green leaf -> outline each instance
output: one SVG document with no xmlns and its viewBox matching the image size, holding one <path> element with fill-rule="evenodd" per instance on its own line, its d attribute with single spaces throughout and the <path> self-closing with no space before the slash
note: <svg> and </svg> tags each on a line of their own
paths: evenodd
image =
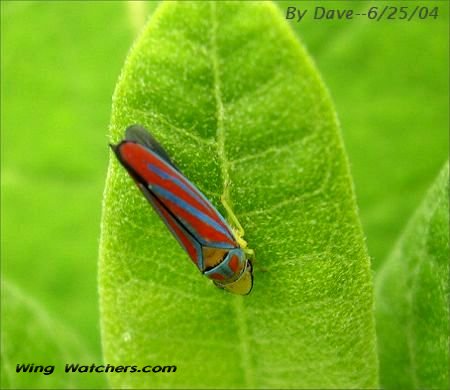
<svg viewBox="0 0 450 390">
<path fill-rule="evenodd" d="M 245 230 L 250 247 L 256 251 L 255 286 L 249 297 L 234 296 L 216 288 L 198 272 L 114 158 L 110 163 L 104 199 L 100 251 L 100 286 L 103 340 L 105 360 L 112 364 L 177 365 L 177 373 L 144 375 L 119 373 L 110 377 L 114 387 L 253 388 L 305 387 L 310 388 L 377 387 L 377 375 L 370 266 L 356 210 L 353 189 L 334 111 L 329 97 L 311 61 L 272 3 L 167 2 L 155 11 L 148 26 L 129 54 L 114 95 L 110 137 L 112 142 L 119 142 L 127 125 L 138 122 L 149 128 L 181 169 L 210 199 L 222 211 L 220 195 L 227 197 Z"/>
<path fill-rule="evenodd" d="M 373 268 L 377 269 L 383 263 L 408 220 L 422 199 L 430 183 L 448 156 L 449 135 L 448 131 L 449 57 L 448 21 L 449 2 L 431 1 L 425 3 L 428 9 L 439 7 L 439 17 L 413 20 L 406 23 L 401 20 L 383 20 L 375 23 L 362 16 L 349 21 L 335 20 L 314 20 L 309 14 L 299 23 L 292 21 L 288 22 L 308 48 L 324 78 L 333 97 L 340 121 L 356 190 L 358 204 Z M 365 14 L 372 7 L 397 6 L 386 1 L 376 5 L 371 1 L 340 1 L 319 4 L 315 1 L 294 2 L 290 1 L 277 2 L 284 15 L 288 6 L 295 6 L 312 13 L 315 6 L 338 9 L 351 9 Z M 403 0 L 401 5 L 410 12 L 417 6 L 418 2 Z"/>
<path fill-rule="evenodd" d="M 78 335 L 54 318 L 43 308 L 30 297 L 11 283 L 3 279 L 1 290 L 2 301 L 1 312 L 2 323 L 1 376 L 1 388 L 23 389 L 40 388 L 50 389 L 81 388 L 104 388 L 106 384 L 103 374 L 93 374 L 65 373 L 65 364 L 80 364 L 91 365 L 94 358 L 85 346 L 83 341 Z M 16 365 L 41 365 L 45 367 L 54 366 L 52 373 L 47 375 L 43 372 L 30 373 L 26 372 L 16 373 Z M 49 372 L 52 368 L 46 368 Z"/>
<path fill-rule="evenodd" d="M 379 273 L 376 280 L 377 324 L 379 347 L 381 384 L 388 389 L 415 388 L 449 388 L 449 352 L 448 347 L 449 319 L 449 267 L 448 263 L 449 235 L 448 218 L 449 212 L 448 201 L 449 197 L 448 186 L 448 164 L 446 164 L 416 214 L 410 222 L 392 254 Z"/>
</svg>

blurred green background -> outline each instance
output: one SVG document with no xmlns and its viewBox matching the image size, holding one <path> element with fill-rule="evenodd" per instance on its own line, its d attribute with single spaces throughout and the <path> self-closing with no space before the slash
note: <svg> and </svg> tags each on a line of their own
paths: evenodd
<svg viewBox="0 0 450 390">
<path fill-rule="evenodd" d="M 127 51 L 156 3 L 105 1 L 7 2 L 1 1 L 1 212 L 2 304 L 2 387 L 33 386 L 49 387 L 50 380 L 57 387 L 58 376 L 43 377 L 38 384 L 35 378 L 11 375 L 16 363 L 32 361 L 50 364 L 49 358 L 59 365 L 72 361 L 101 362 L 97 284 L 97 255 L 102 194 L 108 160 L 107 135 L 112 93 Z M 309 51 L 333 97 L 342 126 L 342 132 L 354 178 L 356 193 L 374 271 L 380 266 L 448 155 L 448 2 L 427 2 L 428 7 L 439 5 L 439 19 L 374 22 L 362 19 L 351 21 L 315 21 L 289 22 Z M 71 386 L 104 386 L 103 379 L 97 375 L 80 384 L 76 377 Z M 339 8 L 366 9 L 371 5 L 367 2 L 339 2 Z M 313 2 L 278 2 L 282 13 L 288 5 L 312 8 Z M 324 2 L 325 6 L 332 7 L 334 2 Z"/>
</svg>

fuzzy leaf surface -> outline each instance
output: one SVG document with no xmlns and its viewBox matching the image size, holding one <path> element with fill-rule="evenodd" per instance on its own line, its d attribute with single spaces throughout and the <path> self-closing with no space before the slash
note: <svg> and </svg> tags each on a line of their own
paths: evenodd
<svg viewBox="0 0 450 390">
<path fill-rule="evenodd" d="M 124 170 L 113 157 L 110 162 L 104 198 L 100 252 L 100 287 L 103 341 L 105 360 L 112 364 L 145 364 L 177 365 L 177 373 L 154 375 L 119 374 L 110 377 L 114 387 L 189 388 L 322 388 L 377 387 L 377 377 L 370 266 L 356 209 L 352 184 L 334 110 L 329 97 L 312 62 L 272 3 L 202 2 L 168 2 L 159 7 L 129 54 L 114 95 L 110 140 L 115 143 L 123 138 L 124 128 L 137 122 L 150 129 L 185 175 L 198 186 L 220 211 L 224 211 L 220 201 L 222 195 L 229 201 L 246 232 L 245 238 L 256 252 L 255 285 L 249 297 L 234 296 L 217 289 L 199 273 L 136 188 Z"/>
<path fill-rule="evenodd" d="M 449 385 L 449 351 L 448 347 L 449 319 L 449 273 L 448 254 L 449 246 L 448 165 L 446 164 L 427 195 L 423 203 L 411 221 L 390 257 L 376 278 L 377 325 L 380 359 L 380 381 L 385 389 L 413 388 L 437 388 L 447 389 Z"/>
</svg>

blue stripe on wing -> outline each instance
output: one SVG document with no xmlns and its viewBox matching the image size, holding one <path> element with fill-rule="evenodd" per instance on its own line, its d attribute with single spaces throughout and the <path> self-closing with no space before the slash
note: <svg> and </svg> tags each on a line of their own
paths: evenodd
<svg viewBox="0 0 450 390">
<path fill-rule="evenodd" d="M 204 205 L 205 207 L 210 208 L 212 207 L 209 202 L 208 202 L 202 197 L 198 195 L 200 195 L 198 191 L 195 191 L 184 183 L 184 182 L 175 176 L 167 173 L 162 170 L 153 164 L 149 163 L 148 168 L 154 172 L 160 177 L 164 179 L 172 181 L 195 199 L 200 203 Z"/>
<path fill-rule="evenodd" d="M 185 210 L 190 214 L 204 223 L 210 226 L 225 235 L 230 237 L 230 233 L 220 225 L 214 220 L 197 209 L 182 199 L 176 196 L 171 192 L 166 190 L 159 186 L 153 185 L 148 188 L 159 197 L 162 197 L 174 203 Z M 203 239 L 190 224 L 183 220 L 185 226 L 195 237 L 199 242 L 205 245 L 211 244 Z M 220 248 L 229 249 L 234 248 L 234 246 L 217 242 L 219 243 L 214 243 L 216 247 Z"/>
<path fill-rule="evenodd" d="M 139 187 L 149 202 L 150 202 L 154 209 L 170 231 L 177 240 L 181 246 L 188 254 L 189 252 L 176 232 L 172 228 L 169 222 L 161 210 L 161 204 L 147 188 L 143 184 L 139 183 L 138 184 Z M 192 243 L 196 250 L 197 256 L 196 262 L 199 269 L 202 271 L 204 267 L 203 253 L 201 244 L 194 239 L 186 230 L 186 228 L 179 223 L 176 219 L 172 218 L 172 222 L 176 224 L 181 231 L 183 231 L 185 237 Z"/>
<path fill-rule="evenodd" d="M 217 218 L 228 230 L 226 235 L 230 241 L 236 241 L 232 229 L 224 218 L 204 195 L 179 171 L 169 164 L 160 156 L 152 150 L 146 148 L 153 156 L 165 165 L 171 174 L 166 173 L 154 165 L 150 163 L 147 165 L 150 170 L 160 177 L 172 181 L 178 185 L 191 196 L 195 196 L 195 199 L 199 200 L 203 200 L 203 204 L 213 212 Z M 222 245 L 218 245 L 216 246 L 227 249 L 231 247 L 225 244 L 224 244 Z M 177 176 L 182 176 L 184 180 L 188 185 L 188 186 L 180 180 Z M 196 230 L 190 230 L 194 233 Z"/>
</svg>

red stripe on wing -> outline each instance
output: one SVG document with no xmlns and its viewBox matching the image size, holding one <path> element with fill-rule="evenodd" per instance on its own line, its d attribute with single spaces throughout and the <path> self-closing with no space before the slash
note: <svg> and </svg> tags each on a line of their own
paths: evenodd
<svg viewBox="0 0 450 390">
<path fill-rule="evenodd" d="M 200 268 L 199 260 L 199 256 L 201 256 L 194 244 L 192 243 L 191 239 L 188 235 L 188 233 L 184 231 L 167 211 L 163 208 L 160 208 L 161 212 L 163 215 L 165 220 L 175 234 L 181 241 L 182 245 L 189 255 L 194 263 Z"/>
<path fill-rule="evenodd" d="M 221 229 L 217 229 L 181 206 L 163 197 L 158 196 L 158 200 L 164 204 L 174 215 L 181 218 L 181 222 L 186 224 L 184 227 L 200 241 L 206 245 L 220 244 L 231 248 L 237 246 L 230 228 L 224 221 L 218 212 L 204 197 L 198 189 L 194 186 L 179 172 L 155 153 L 141 145 L 131 142 L 123 142 L 120 146 L 120 152 L 121 158 L 143 181 L 151 186 L 157 186 L 180 199 L 215 222 Z M 156 169 L 149 169 L 150 164 Z M 159 170 L 158 174 L 155 170 Z"/>
<path fill-rule="evenodd" d="M 224 242 L 229 243 L 231 247 L 236 247 L 235 242 L 228 239 L 230 238 L 226 235 L 200 220 L 175 203 L 169 200 L 165 199 L 162 202 L 183 222 L 185 222 L 186 226 L 189 225 L 193 226 L 199 236 L 205 239 L 210 242 Z"/>
<path fill-rule="evenodd" d="M 191 259 L 202 272 L 203 264 L 201 248 L 199 244 L 194 242 L 194 238 L 189 235 L 185 230 L 160 203 L 140 182 L 138 186 L 149 201 L 155 210 L 172 233 L 183 248 L 188 254 Z"/>
</svg>

